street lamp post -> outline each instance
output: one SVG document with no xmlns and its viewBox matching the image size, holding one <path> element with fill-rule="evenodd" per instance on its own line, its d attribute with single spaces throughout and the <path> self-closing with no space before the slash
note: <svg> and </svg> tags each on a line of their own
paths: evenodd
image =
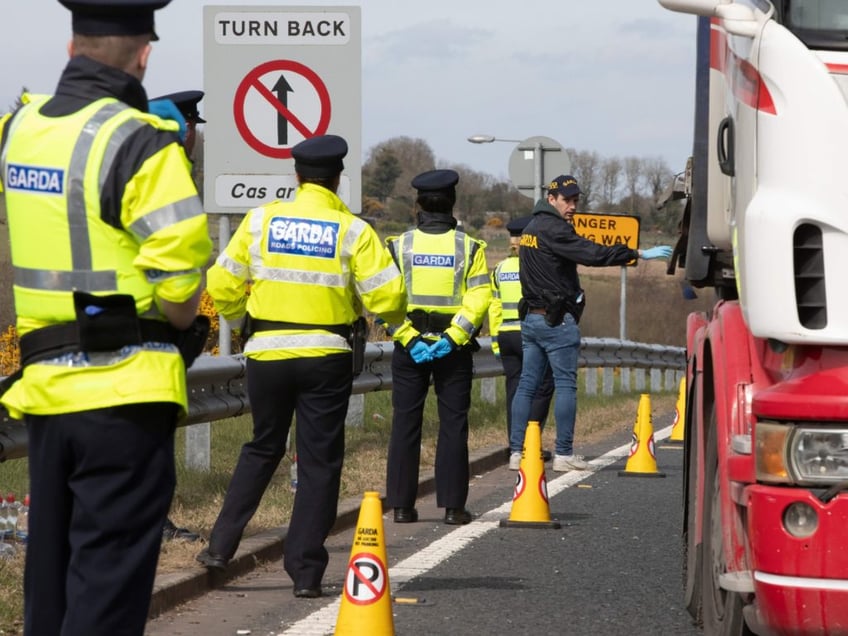
<svg viewBox="0 0 848 636">
<path fill-rule="evenodd" d="M 533 152 L 533 173 L 532 178 L 533 200 L 538 202 L 542 197 L 542 191 L 545 178 L 551 179 L 551 175 L 544 175 L 546 159 L 545 153 L 559 153 L 563 151 L 562 147 L 554 140 L 543 137 L 533 137 L 523 140 L 499 138 L 492 135 L 478 134 L 466 138 L 469 142 L 477 144 L 500 142 L 508 142 L 520 144 L 513 150 L 513 155 L 523 152 Z M 524 179 L 518 180 L 512 170 L 513 166 L 512 160 L 510 164 L 511 178 L 515 187 L 527 197 L 526 191 L 529 190 L 529 186 Z M 564 152 L 562 156 L 566 166 L 571 167 Z"/>
</svg>

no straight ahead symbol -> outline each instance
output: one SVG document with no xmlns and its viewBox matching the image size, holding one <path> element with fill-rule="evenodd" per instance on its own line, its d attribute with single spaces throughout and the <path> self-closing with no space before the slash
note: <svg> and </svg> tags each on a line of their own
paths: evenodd
<svg viewBox="0 0 848 636">
<path fill-rule="evenodd" d="M 329 93 L 325 84 L 313 70 L 300 63 L 290 60 L 273 60 L 259 65 L 250 71 L 238 85 L 233 100 L 233 115 L 239 134 L 250 147 L 261 154 L 273 158 L 291 159 L 291 147 L 301 140 L 324 134 L 330 125 L 331 105 Z"/>
</svg>

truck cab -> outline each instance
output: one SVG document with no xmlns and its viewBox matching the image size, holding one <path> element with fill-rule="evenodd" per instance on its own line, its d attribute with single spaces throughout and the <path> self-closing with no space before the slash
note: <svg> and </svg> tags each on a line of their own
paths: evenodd
<svg viewBox="0 0 848 636">
<path fill-rule="evenodd" d="M 690 612 L 709 634 L 848 634 L 848 558 L 841 549 L 848 541 L 848 299 L 842 288 L 848 260 L 848 1 L 830 0 L 658 0 L 666 9 L 698 15 L 693 152 L 688 168 L 683 233 L 675 255 L 690 285 L 715 288 L 717 301 L 710 312 L 690 315 L 687 327 L 688 356 L 684 478 L 685 600 Z"/>
</svg>

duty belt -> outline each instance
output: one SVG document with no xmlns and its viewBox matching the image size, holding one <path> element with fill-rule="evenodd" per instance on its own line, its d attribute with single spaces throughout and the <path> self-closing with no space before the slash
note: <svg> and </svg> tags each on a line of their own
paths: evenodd
<svg viewBox="0 0 848 636">
<path fill-rule="evenodd" d="M 251 335 L 259 331 L 265 331 L 289 329 L 300 330 L 313 330 L 318 329 L 325 330 L 340 336 L 346 340 L 351 340 L 352 328 L 350 324 L 331 324 L 297 323 L 293 322 L 258 319 L 248 315 L 244 337 L 247 338 Z"/>
<path fill-rule="evenodd" d="M 82 350 L 79 328 L 76 322 L 71 322 L 52 325 L 34 330 L 20 337 L 21 365 L 23 367 L 34 362 Z M 180 341 L 181 332 L 169 323 L 147 319 L 138 319 L 139 334 L 127 334 L 126 342 L 118 342 L 118 347 L 146 342 L 162 342 L 176 344 Z"/>
<path fill-rule="evenodd" d="M 409 312 L 408 317 L 413 327 L 420 333 L 443 333 L 450 325 L 454 314 L 449 314 L 424 311 L 426 310 L 417 309 Z"/>
</svg>

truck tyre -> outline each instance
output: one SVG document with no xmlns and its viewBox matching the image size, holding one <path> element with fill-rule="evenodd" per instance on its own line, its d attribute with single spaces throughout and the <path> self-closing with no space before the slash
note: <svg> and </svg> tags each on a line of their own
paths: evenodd
<svg viewBox="0 0 848 636">
<path fill-rule="evenodd" d="M 737 593 L 721 589 L 719 585 L 719 575 L 726 572 L 726 564 L 722 531 L 723 524 L 721 506 L 722 493 L 718 470 L 717 438 L 715 406 L 713 403 L 707 439 L 704 470 L 704 493 L 702 586 L 703 594 L 703 632 L 712 636 L 747 636 L 752 634 L 745 622 L 742 610 L 743 605 L 741 596 Z"/>
<path fill-rule="evenodd" d="M 702 572 L 703 566 L 702 543 L 696 543 L 697 533 L 696 525 L 698 500 L 697 495 L 698 451 L 697 430 L 689 424 L 696 419 L 690 413 L 691 409 L 687 409 L 686 416 L 687 421 L 684 439 L 685 456 L 684 477 L 684 507 L 683 564 L 684 601 L 687 610 L 697 625 L 702 625 Z M 695 404 L 694 394 L 695 388 L 691 387 L 687 404 Z"/>
</svg>

